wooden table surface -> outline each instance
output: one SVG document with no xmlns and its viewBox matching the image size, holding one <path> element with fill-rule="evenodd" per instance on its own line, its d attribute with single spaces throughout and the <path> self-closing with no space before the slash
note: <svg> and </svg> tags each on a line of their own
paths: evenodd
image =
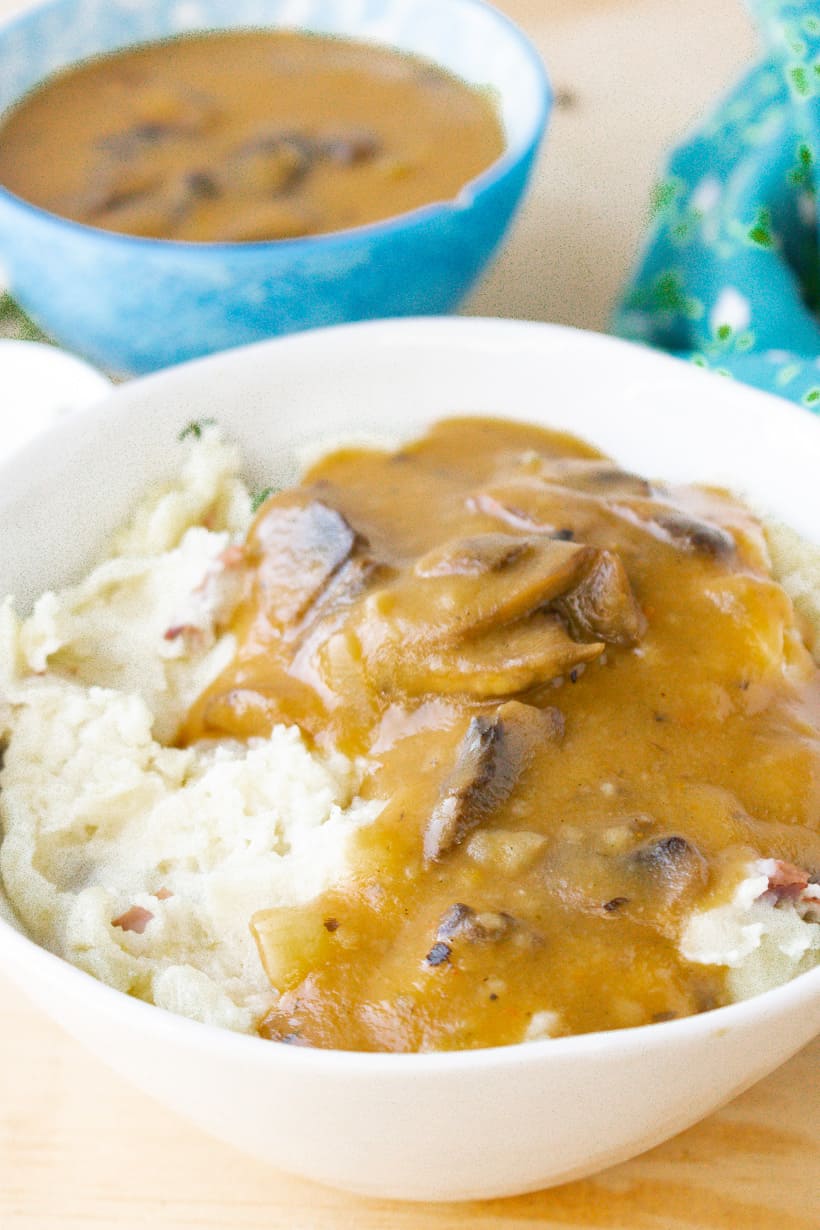
<svg viewBox="0 0 820 1230">
<path fill-rule="evenodd" d="M 820 1181 L 820 1106 L 817 1093 L 820 1041 L 718 1114 L 648 1154 L 587 1181 L 516 1199 L 457 1206 L 387 1204 L 350 1197 L 276 1174 L 205 1137 L 121 1082 L 29 1006 L 16 990 L 0 979 L 0 1227 L 4 1230 L 73 1230 L 80 1227 L 225 1228 L 232 1230 L 383 1230 L 465 1230 L 525 1226 L 623 1230 L 817 1230 Z M 529 31 L 545 56 L 563 105 L 556 111 L 530 199 L 505 252 L 472 300 L 471 311 L 602 327 L 635 253 L 644 224 L 647 195 L 663 151 L 750 59 L 755 42 L 739 0 L 503 0 L 502 6 Z M 24 5 L 0 0 L 0 15 Z"/>
<path fill-rule="evenodd" d="M 463 1205 L 423 1205 L 364 1200 L 278 1174 L 201 1134 L 108 1072 L 27 1004 L 11 986 L 0 981 L 0 1226 L 5 1230 L 138 1230 L 386 1230 L 526 1230 L 810 1230 L 817 1230 L 820 1181 L 820 1111 L 817 1094 L 820 1041 L 716 1115 L 642 1157 L 581 1182 L 523 1197 Z"/>
</svg>

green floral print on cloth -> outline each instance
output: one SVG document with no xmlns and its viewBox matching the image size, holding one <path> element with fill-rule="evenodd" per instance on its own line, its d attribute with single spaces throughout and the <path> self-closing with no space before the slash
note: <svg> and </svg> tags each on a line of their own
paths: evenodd
<svg viewBox="0 0 820 1230">
<path fill-rule="evenodd" d="M 616 315 L 615 332 L 692 358 L 694 362 L 820 410 L 820 232 L 818 228 L 817 191 L 820 184 L 820 3 L 748 0 L 762 32 L 767 55 L 727 97 L 694 136 L 672 154 L 666 175 L 653 194 L 653 229 L 644 255 Z"/>
</svg>

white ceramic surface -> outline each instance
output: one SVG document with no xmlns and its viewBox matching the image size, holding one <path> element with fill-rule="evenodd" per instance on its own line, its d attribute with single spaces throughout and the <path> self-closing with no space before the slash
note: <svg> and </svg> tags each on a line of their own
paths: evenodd
<svg viewBox="0 0 820 1230">
<path fill-rule="evenodd" d="M 502 414 L 571 429 L 605 447 L 626 465 L 666 478 L 727 481 L 820 543 L 820 422 L 804 411 L 671 360 L 604 338 L 543 325 L 471 320 L 423 320 L 359 325 L 307 334 L 208 359 L 122 387 L 102 404 L 57 427 L 0 468 L 0 589 L 27 598 L 78 573 L 148 481 L 175 469 L 177 432 L 194 416 L 215 416 L 246 451 L 254 484 L 292 478 L 300 451 L 326 436 L 362 431 L 411 436 L 436 416 L 457 412 Z M 39 949 L 5 923 L 0 923 L 0 965 L 54 1018 L 124 1076 L 217 1136 L 284 1169 L 364 1193 L 420 1199 L 478 1198 L 515 1193 L 582 1176 L 649 1147 L 697 1120 L 783 1062 L 820 1030 L 820 968 L 756 1000 L 667 1024 L 476 1052 L 417 1055 L 362 1055 L 284 1047 L 204 1027 L 126 998 Z"/>
<path fill-rule="evenodd" d="M 111 382 L 98 371 L 80 359 L 54 347 L 34 342 L 0 339 L 0 457 L 5 457 L 41 434 L 61 417 L 100 401 L 111 388 Z"/>
</svg>

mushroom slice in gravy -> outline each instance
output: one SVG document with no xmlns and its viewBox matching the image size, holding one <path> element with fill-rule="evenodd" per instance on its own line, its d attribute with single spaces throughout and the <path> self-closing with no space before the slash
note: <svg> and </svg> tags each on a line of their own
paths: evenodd
<svg viewBox="0 0 820 1230">
<path fill-rule="evenodd" d="M 453 771 L 444 782 L 441 795 L 424 832 L 424 855 L 427 860 L 440 859 L 461 842 L 474 828 L 490 818 L 512 794 L 519 779 L 542 744 L 560 740 L 563 734 L 563 718 L 556 708 L 542 710 L 512 700 L 503 705 L 490 717 L 480 715 L 472 718 L 459 750 Z"/>
</svg>

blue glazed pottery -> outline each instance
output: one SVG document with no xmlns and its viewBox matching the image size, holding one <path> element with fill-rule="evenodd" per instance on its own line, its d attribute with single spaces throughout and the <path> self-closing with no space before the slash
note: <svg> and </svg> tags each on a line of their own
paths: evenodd
<svg viewBox="0 0 820 1230">
<path fill-rule="evenodd" d="M 0 188 L 0 256 L 11 292 L 37 323 L 58 342 L 113 373 L 144 373 L 200 355 L 279 334 L 364 318 L 451 312 L 482 271 L 505 232 L 525 189 L 549 110 L 549 87 L 538 55 L 513 23 L 479 0 L 52 0 L 0 28 L 0 113 L 54 71 L 83 59 L 137 43 L 204 29 L 248 27 L 288 27 L 369 40 L 431 58 L 469 82 L 489 88 L 497 100 L 508 142 L 504 154 L 450 202 L 435 204 L 367 226 L 305 238 L 254 243 L 193 243 L 122 236 L 59 218 Z"/>
</svg>

